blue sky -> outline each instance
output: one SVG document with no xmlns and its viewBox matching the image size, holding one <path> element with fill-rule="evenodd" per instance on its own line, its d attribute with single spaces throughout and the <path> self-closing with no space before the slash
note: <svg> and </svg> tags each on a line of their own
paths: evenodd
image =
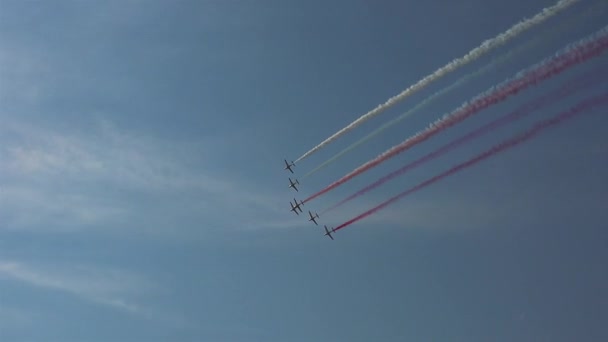
<svg viewBox="0 0 608 342">
<path fill-rule="evenodd" d="M 322 237 L 321 230 L 289 212 L 288 201 L 310 195 L 492 85 L 606 25 L 606 7 L 581 21 L 575 16 L 601 0 L 583 1 L 471 64 L 442 79 L 295 166 L 297 178 L 380 125 L 436 91 L 540 34 L 543 42 L 452 93 L 332 165 L 302 181 L 299 194 L 287 188 L 287 174 L 282 168 L 282 158 L 294 159 L 348 123 L 431 72 L 526 17 L 530 17 L 554 1 L 322 1 L 30 1 L 0 0 L 0 341 L 549 341 L 605 341 L 608 315 L 607 287 L 608 155 L 605 108 L 591 112 L 542 134 L 536 139 L 410 196 L 381 212 L 338 232 L 334 242 Z M 526 128 L 540 118 L 548 118 L 585 97 L 608 90 L 606 83 L 584 93 L 576 94 L 429 163 L 320 219 L 321 224 L 335 225 Z M 558 86 L 586 70 L 608 66 L 605 54 L 493 107 L 305 206 L 318 212 L 380 176 Z"/>
</svg>

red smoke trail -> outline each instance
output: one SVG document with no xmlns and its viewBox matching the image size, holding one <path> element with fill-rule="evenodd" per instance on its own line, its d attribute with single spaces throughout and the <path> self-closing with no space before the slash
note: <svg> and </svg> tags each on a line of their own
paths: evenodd
<svg viewBox="0 0 608 342">
<path fill-rule="evenodd" d="M 335 230 L 341 229 L 379 211 L 387 206 L 408 195 L 424 188 L 444 178 L 452 175 L 462 170 L 474 165 L 483 160 L 493 156 L 528 140 L 534 137 L 545 129 L 558 124 L 579 114 L 584 111 L 596 106 L 604 105 L 608 105 L 608 93 L 604 93 L 603 95 L 592 97 L 579 103 L 568 110 L 550 119 L 538 122 L 528 130 L 510 139 L 496 145 L 475 157 L 455 166 L 448 170 L 425 181 L 395 196 L 375 207 L 339 225 Z"/>
<path fill-rule="evenodd" d="M 351 200 L 364 194 L 394 178 L 400 176 L 413 169 L 437 157 L 441 156 L 462 144 L 509 123 L 517 120 L 551 103 L 558 101 L 564 97 L 576 92 L 584 90 L 606 80 L 606 72 L 605 68 L 600 68 L 583 74 L 573 79 L 566 81 L 566 84 L 550 93 L 535 99 L 521 106 L 514 111 L 487 124 L 457 139 L 426 155 L 394 171 L 365 187 L 329 208 L 322 212 L 325 213 L 343 205 Z"/>
<path fill-rule="evenodd" d="M 598 31 L 602 35 L 595 36 L 591 39 L 585 39 L 565 49 L 563 53 L 559 53 L 522 72 L 518 73 L 513 79 L 508 80 L 480 95 L 453 112 L 430 124 L 428 128 L 412 136 L 401 143 L 391 148 L 377 157 L 367 162 L 325 188 L 305 199 L 305 203 L 341 185 L 362 173 L 407 150 L 415 145 L 460 122 L 486 108 L 502 101 L 528 87 L 558 74 L 571 67 L 598 55 L 608 48 L 608 27 Z"/>
</svg>

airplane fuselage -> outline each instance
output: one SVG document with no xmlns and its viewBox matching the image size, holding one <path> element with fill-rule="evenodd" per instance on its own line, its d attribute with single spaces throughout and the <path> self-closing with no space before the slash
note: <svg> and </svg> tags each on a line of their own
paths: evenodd
<svg viewBox="0 0 608 342">
<path fill-rule="evenodd" d="M 310 217 L 308 221 L 312 221 L 317 225 L 319 224 L 316 222 L 316 218 L 319 218 L 319 215 L 317 214 L 316 213 L 314 217 L 310 211 L 309 210 L 309 215 Z"/>
<path fill-rule="evenodd" d="M 284 170 L 288 170 L 292 173 L 294 173 L 292 169 L 293 166 L 295 166 L 295 164 L 292 160 L 292 163 L 290 164 L 286 161 L 288 160 L 284 160 L 285 164 L 285 166 Z"/>
<path fill-rule="evenodd" d="M 294 190 L 298 191 L 297 186 L 296 188 L 296 184 L 299 184 L 298 180 L 296 178 L 295 182 L 290 179 L 292 178 L 289 178 L 289 184 L 290 182 L 289 188 L 293 188 Z"/>
</svg>

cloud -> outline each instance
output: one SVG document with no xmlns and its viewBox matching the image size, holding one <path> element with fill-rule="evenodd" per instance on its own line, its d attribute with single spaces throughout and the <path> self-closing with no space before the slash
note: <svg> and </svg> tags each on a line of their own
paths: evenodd
<svg viewBox="0 0 608 342">
<path fill-rule="evenodd" d="M 66 231 L 77 229 L 84 226 L 101 222 L 110 223 L 126 216 L 126 209 L 107 203 L 103 203 L 83 194 L 65 193 L 57 193 L 48 189 L 36 189 L 32 187 L 8 186 L 0 190 L 1 195 L 0 204 L 4 209 L 0 214 L 0 218 L 6 223 L 14 227 L 27 227 L 39 225 L 50 226 Z"/>
<path fill-rule="evenodd" d="M 108 121 L 98 121 L 92 130 L 64 130 L 8 120 L 0 130 L 1 138 L 0 157 L 0 219 L 8 223 L 8 229 L 40 229 L 73 230 L 96 226 L 105 228 L 145 225 L 147 230 L 155 230 L 154 226 L 165 225 L 172 229 L 196 221 L 223 227 L 245 228 L 270 220 L 270 225 L 283 225 L 283 220 L 276 221 L 277 214 L 287 209 L 286 201 L 272 192 L 264 191 L 262 186 L 208 171 L 225 157 L 224 152 L 216 149 L 217 142 L 210 141 L 178 142 L 125 133 Z"/>
<path fill-rule="evenodd" d="M 133 302 L 131 298 L 148 293 L 155 288 L 148 282 L 129 273 L 121 271 L 70 265 L 59 265 L 46 264 L 37 266 L 20 262 L 0 260 L 0 276 L 11 279 L 20 281 L 36 287 L 68 293 L 92 303 L 99 304 L 130 313 L 144 315 L 148 315 L 147 311 Z"/>
</svg>

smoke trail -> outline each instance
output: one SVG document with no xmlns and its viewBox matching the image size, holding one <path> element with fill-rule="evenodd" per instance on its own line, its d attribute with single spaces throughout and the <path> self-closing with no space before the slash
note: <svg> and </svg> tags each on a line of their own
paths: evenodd
<svg viewBox="0 0 608 342">
<path fill-rule="evenodd" d="M 539 82 L 554 76 L 571 67 L 598 55 L 608 48 L 608 25 L 591 36 L 567 47 L 556 54 L 529 68 L 520 72 L 513 77 L 479 95 L 468 102 L 464 103 L 461 107 L 430 124 L 428 128 L 421 131 L 362 165 L 328 186 L 304 200 L 305 203 L 339 186 L 360 174 L 405 151 L 415 145 L 460 122 L 486 108 L 500 102 L 526 88 Z"/>
<path fill-rule="evenodd" d="M 606 81 L 606 68 L 601 68 L 586 73 L 566 82 L 563 86 L 545 95 L 528 102 L 510 113 L 482 126 L 475 130 L 412 162 L 384 176 L 322 212 L 322 214 L 335 209 L 355 198 L 360 196 L 385 183 L 433 159 L 438 157 L 467 142 L 493 130 L 517 120 L 551 103 L 558 101 L 564 97 L 587 89 L 605 81 Z"/>
<path fill-rule="evenodd" d="M 556 125 L 579 114 L 587 109 L 598 106 L 608 104 L 608 92 L 602 95 L 593 97 L 581 102 L 570 109 L 548 120 L 544 120 L 537 123 L 528 130 L 510 139 L 498 144 L 476 156 L 464 162 L 453 167 L 448 170 L 429 179 L 391 198 L 371 209 L 339 225 L 335 230 L 341 229 L 379 211 L 380 210 L 402 198 L 426 187 L 442 179 L 452 175 L 475 164 L 506 150 L 516 146 L 534 137 L 540 133 L 545 129 Z"/>
<path fill-rule="evenodd" d="M 322 142 L 304 154 L 295 161 L 296 163 L 312 154 L 333 141 L 347 132 L 353 129 L 369 119 L 381 113 L 388 108 L 427 86 L 432 82 L 465 65 L 477 59 L 489 51 L 506 43 L 528 29 L 543 22 L 549 18 L 579 1 L 580 0 L 560 0 L 554 5 L 544 9 L 533 17 L 529 19 L 522 20 L 504 32 L 493 38 L 487 40 L 477 47 L 470 51 L 462 57 L 453 60 L 449 63 L 433 72 L 409 87 L 397 95 L 389 99 L 383 104 L 379 105 L 374 109 L 363 115 Z"/>
<path fill-rule="evenodd" d="M 346 148 L 307 173 L 302 178 L 306 178 L 319 171 L 330 164 L 338 160 L 344 155 L 377 136 L 385 130 L 417 112 L 434 102 L 442 96 L 476 78 L 481 76 L 511 59 L 521 53 L 533 47 L 538 45 L 542 42 L 549 43 L 545 36 L 540 35 L 498 57 L 494 58 L 491 62 L 480 68 L 462 77 L 454 83 L 431 95 L 415 106 L 394 119 L 384 124 L 375 130 Z M 583 20 L 590 20 L 589 16 L 603 14 L 603 7 L 607 4 L 602 1 L 587 9 L 584 13 L 572 20 L 562 25 L 557 29 L 548 29 L 553 39 L 557 38 L 561 38 L 561 34 L 565 32 L 577 23 Z"/>
</svg>

